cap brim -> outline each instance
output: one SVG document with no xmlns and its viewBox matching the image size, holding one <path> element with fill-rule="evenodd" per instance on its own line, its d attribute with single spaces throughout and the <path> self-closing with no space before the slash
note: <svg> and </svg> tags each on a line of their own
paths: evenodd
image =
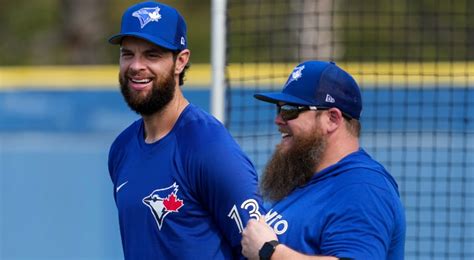
<svg viewBox="0 0 474 260">
<path fill-rule="evenodd" d="M 274 92 L 270 93 L 259 93 L 254 95 L 254 98 L 267 102 L 277 104 L 281 102 L 282 103 L 288 103 L 298 105 L 314 105 L 309 102 L 299 98 L 295 97 L 294 96 L 279 92 Z"/>
<path fill-rule="evenodd" d="M 113 35 L 113 36 L 109 38 L 108 42 L 112 44 L 121 44 L 123 37 L 134 37 L 142 39 L 150 42 L 161 47 L 171 50 L 178 50 L 178 48 L 177 48 L 171 44 L 159 38 L 155 37 L 151 37 L 151 36 L 147 34 L 138 33 L 134 32 L 136 33 L 126 33 Z"/>
</svg>

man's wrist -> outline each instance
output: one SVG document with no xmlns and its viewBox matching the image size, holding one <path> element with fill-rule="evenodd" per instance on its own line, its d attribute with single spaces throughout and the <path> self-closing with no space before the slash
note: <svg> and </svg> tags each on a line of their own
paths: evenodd
<svg viewBox="0 0 474 260">
<path fill-rule="evenodd" d="M 270 260 L 272 256 L 276 249 L 276 248 L 279 244 L 280 243 L 276 240 L 272 240 L 272 241 L 265 242 L 262 247 L 259 251 L 259 259 L 262 260 Z"/>
</svg>

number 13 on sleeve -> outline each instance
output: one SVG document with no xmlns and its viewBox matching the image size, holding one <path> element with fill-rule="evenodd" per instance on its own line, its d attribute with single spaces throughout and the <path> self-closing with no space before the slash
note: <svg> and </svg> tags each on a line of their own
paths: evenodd
<svg viewBox="0 0 474 260">
<path fill-rule="evenodd" d="M 248 211 L 250 219 L 251 218 L 255 218 L 253 219 L 259 220 L 261 216 L 261 214 L 259 210 L 259 206 L 256 200 L 252 199 L 248 199 L 243 202 L 240 206 L 241 209 Z M 242 221 L 242 219 L 239 213 L 239 211 L 236 205 L 234 204 L 227 216 L 235 221 L 240 233 L 242 232 L 244 227 Z"/>
</svg>

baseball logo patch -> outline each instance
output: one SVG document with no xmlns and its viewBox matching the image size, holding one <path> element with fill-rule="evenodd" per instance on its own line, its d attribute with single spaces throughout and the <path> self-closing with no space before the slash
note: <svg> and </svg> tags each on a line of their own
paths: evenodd
<svg viewBox="0 0 474 260">
<path fill-rule="evenodd" d="M 137 18 L 139 19 L 141 28 L 143 29 L 148 23 L 153 22 L 158 22 L 161 18 L 161 14 L 159 13 L 160 9 L 159 7 L 156 7 L 152 8 L 143 8 L 133 13 L 132 16 Z"/>
<path fill-rule="evenodd" d="M 183 200 L 179 199 L 177 193 L 180 186 L 175 183 L 167 188 L 157 189 L 155 190 L 149 195 L 142 200 L 145 205 L 149 207 L 150 210 L 153 215 L 159 229 L 160 231 L 163 224 L 166 216 L 172 213 L 177 213 L 184 205 Z"/>
</svg>

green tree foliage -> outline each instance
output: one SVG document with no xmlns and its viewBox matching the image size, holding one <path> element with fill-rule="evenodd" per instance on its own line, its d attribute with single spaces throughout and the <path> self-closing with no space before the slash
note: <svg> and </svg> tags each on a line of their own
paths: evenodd
<svg viewBox="0 0 474 260">
<path fill-rule="evenodd" d="M 230 62 L 236 60 L 245 62 L 260 61 L 283 62 L 311 58 L 332 59 L 351 61 L 450 61 L 474 59 L 474 1 L 469 0 L 319 0 L 229 0 L 228 11 L 231 26 L 228 44 L 230 49 Z"/>
<path fill-rule="evenodd" d="M 334 21 L 330 28 L 320 27 L 320 32 L 331 30 L 331 41 L 337 43 L 338 49 L 332 51 L 338 59 L 364 61 L 388 61 L 405 60 L 422 61 L 443 60 L 474 60 L 474 1 L 466 0 L 447 1 L 441 0 L 421 0 L 405 1 L 383 0 L 334 0 L 331 10 Z M 139 1 L 121 0 L 0 0 L 0 65 L 113 64 L 118 61 L 118 48 L 107 43 L 108 37 L 119 31 L 121 15 L 128 6 Z M 309 0 L 227 0 L 232 35 L 228 36 L 228 46 L 231 55 L 229 62 L 235 57 L 245 56 L 248 63 L 262 55 L 266 60 L 281 61 L 301 56 L 297 53 L 293 53 L 294 45 L 315 47 L 314 43 L 304 42 L 295 29 L 307 19 L 302 10 Z M 176 7 L 186 19 L 188 26 L 189 47 L 192 53 L 192 63 L 207 63 L 210 59 L 211 0 L 162 0 L 162 2 Z M 324 15 L 321 9 L 314 15 Z M 300 35 L 306 33 L 300 30 Z"/>
<path fill-rule="evenodd" d="M 3 38 L 0 42 L 0 66 L 11 65 L 55 65 L 78 64 L 111 64 L 118 62 L 118 48 L 107 43 L 108 37 L 119 32 L 121 15 L 128 6 L 141 1 L 103 0 L 0 0 L 0 34 Z M 192 63 L 204 63 L 209 62 L 210 38 L 210 0 L 203 1 L 189 0 L 162 0 L 161 2 L 171 5 L 178 9 L 185 18 L 188 26 L 189 47 L 192 52 Z"/>
<path fill-rule="evenodd" d="M 431 61 L 470 60 L 474 59 L 474 52 L 472 46 L 474 42 L 474 2 L 469 0 L 458 0 L 454 1 L 434 0 L 397 1 L 389 0 L 371 0 L 357 1 L 343 0 L 340 6 L 341 14 L 342 21 L 343 37 L 346 47 L 345 60 L 394 61 L 398 60 L 411 61 Z"/>
</svg>

